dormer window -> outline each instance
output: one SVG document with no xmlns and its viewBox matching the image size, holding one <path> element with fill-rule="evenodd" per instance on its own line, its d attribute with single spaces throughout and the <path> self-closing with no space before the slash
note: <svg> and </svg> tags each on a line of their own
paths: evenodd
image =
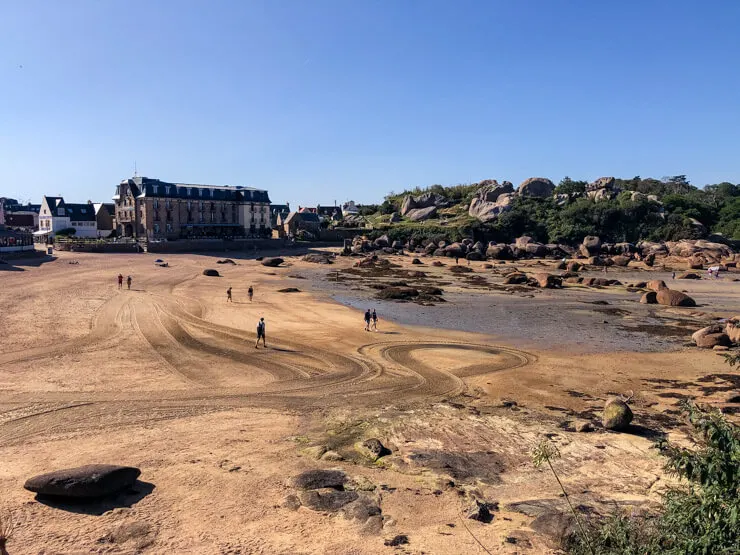
<svg viewBox="0 0 740 555">
<path fill-rule="evenodd" d="M 211 197 L 215 196 L 214 195 L 214 189 L 210 189 Z"/>
<path fill-rule="evenodd" d="M 165 186 L 165 194 L 168 195 L 169 195 L 170 188 L 169 186 Z"/>
<path fill-rule="evenodd" d="M 65 212 L 64 213 L 64 208 L 60 207 L 58 209 L 58 216 L 64 216 Z"/>
<path fill-rule="evenodd" d="M 192 188 L 188 188 L 187 191 L 188 196 L 191 196 L 192 190 Z"/>
<path fill-rule="evenodd" d="M 153 194 L 157 194 L 158 192 L 158 187 L 157 185 L 153 185 L 152 187 L 153 191 Z"/>
<path fill-rule="evenodd" d="M 198 189 L 199 193 L 199 197 L 200 195 L 202 198 L 203 190 L 204 189 Z"/>
</svg>

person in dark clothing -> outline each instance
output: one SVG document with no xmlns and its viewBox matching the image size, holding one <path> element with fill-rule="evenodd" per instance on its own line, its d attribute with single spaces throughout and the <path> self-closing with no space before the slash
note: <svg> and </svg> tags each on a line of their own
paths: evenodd
<svg viewBox="0 0 740 555">
<path fill-rule="evenodd" d="M 127 287 L 129 291 L 131 288 L 132 281 L 132 277 L 130 276 L 131 275 L 127 276 Z"/>
<path fill-rule="evenodd" d="M 364 315 L 365 325 L 365 331 L 369 331 L 370 329 L 371 313 L 369 308 Z"/>
<path fill-rule="evenodd" d="M 118 288 L 122 290 L 123 278 L 122 274 L 119 274 L 118 277 Z"/>
<path fill-rule="evenodd" d="M 229 287 L 226 292 L 227 294 L 227 302 L 233 302 L 232 297 L 232 287 Z"/>
<path fill-rule="evenodd" d="M 376 331 L 377 331 L 377 321 L 378 319 L 377 314 L 375 309 L 374 308 L 371 315 L 372 321 L 372 329 Z"/>
<path fill-rule="evenodd" d="M 257 325 L 257 341 L 254 348 L 258 348 L 259 341 L 262 339 L 264 348 L 266 348 L 266 340 L 265 325 L 264 318 L 261 318 Z"/>
<path fill-rule="evenodd" d="M 252 301 L 254 291 L 252 286 L 251 285 L 248 289 L 248 298 L 251 303 Z"/>
</svg>

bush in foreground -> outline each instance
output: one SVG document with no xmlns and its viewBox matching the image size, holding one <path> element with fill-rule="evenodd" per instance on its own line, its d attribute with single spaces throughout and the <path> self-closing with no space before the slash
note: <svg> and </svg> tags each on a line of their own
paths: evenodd
<svg viewBox="0 0 740 555">
<path fill-rule="evenodd" d="M 693 428 L 694 449 L 684 449 L 664 443 L 657 445 L 667 458 L 666 471 L 682 479 L 683 485 L 669 490 L 665 495 L 661 509 L 653 515 L 627 515 L 618 512 L 607 518 L 589 523 L 584 532 L 572 538 L 566 548 L 571 554 L 630 555 L 684 554 L 725 555 L 740 553 L 740 429 L 717 410 L 707 410 L 687 401 L 681 406 Z"/>
</svg>

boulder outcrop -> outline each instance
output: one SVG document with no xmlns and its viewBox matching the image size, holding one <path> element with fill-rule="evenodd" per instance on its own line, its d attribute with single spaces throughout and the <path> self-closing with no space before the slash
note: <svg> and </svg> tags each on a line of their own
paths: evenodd
<svg viewBox="0 0 740 555">
<path fill-rule="evenodd" d="M 546 178 L 536 177 L 532 177 L 522 182 L 517 190 L 518 196 L 527 197 L 544 198 L 551 197 L 555 189 L 555 186 L 552 181 Z"/>
</svg>

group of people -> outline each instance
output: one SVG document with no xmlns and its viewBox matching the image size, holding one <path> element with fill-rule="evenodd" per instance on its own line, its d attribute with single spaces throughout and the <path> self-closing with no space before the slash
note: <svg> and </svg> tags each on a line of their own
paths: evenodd
<svg viewBox="0 0 740 555">
<path fill-rule="evenodd" d="M 118 289 L 122 289 L 124 279 L 122 274 L 118 274 Z M 132 282 L 132 278 L 129 274 L 126 279 L 127 287 L 128 290 L 132 289 L 131 288 Z"/>
<path fill-rule="evenodd" d="M 255 348 L 257 348 L 261 339 L 263 343 L 263 347 L 267 348 L 266 347 L 266 328 L 265 321 L 264 317 L 261 317 L 257 325 L 257 339 L 255 344 Z M 254 290 L 253 286 L 250 285 L 247 292 L 247 294 L 250 304 L 253 300 Z M 227 302 L 233 302 L 232 287 L 230 286 L 226 292 L 227 298 Z"/>
<path fill-rule="evenodd" d="M 251 285 L 248 289 L 247 293 L 249 301 L 250 302 L 252 302 L 253 298 L 254 290 L 252 286 Z M 226 292 L 227 296 L 227 302 L 233 302 L 232 293 L 232 287 L 229 287 Z"/>
<path fill-rule="evenodd" d="M 364 317 L 365 323 L 365 331 L 370 331 L 372 330 L 377 331 L 377 322 L 378 318 L 375 309 L 372 310 L 372 313 L 369 308 L 365 313 Z"/>
</svg>

